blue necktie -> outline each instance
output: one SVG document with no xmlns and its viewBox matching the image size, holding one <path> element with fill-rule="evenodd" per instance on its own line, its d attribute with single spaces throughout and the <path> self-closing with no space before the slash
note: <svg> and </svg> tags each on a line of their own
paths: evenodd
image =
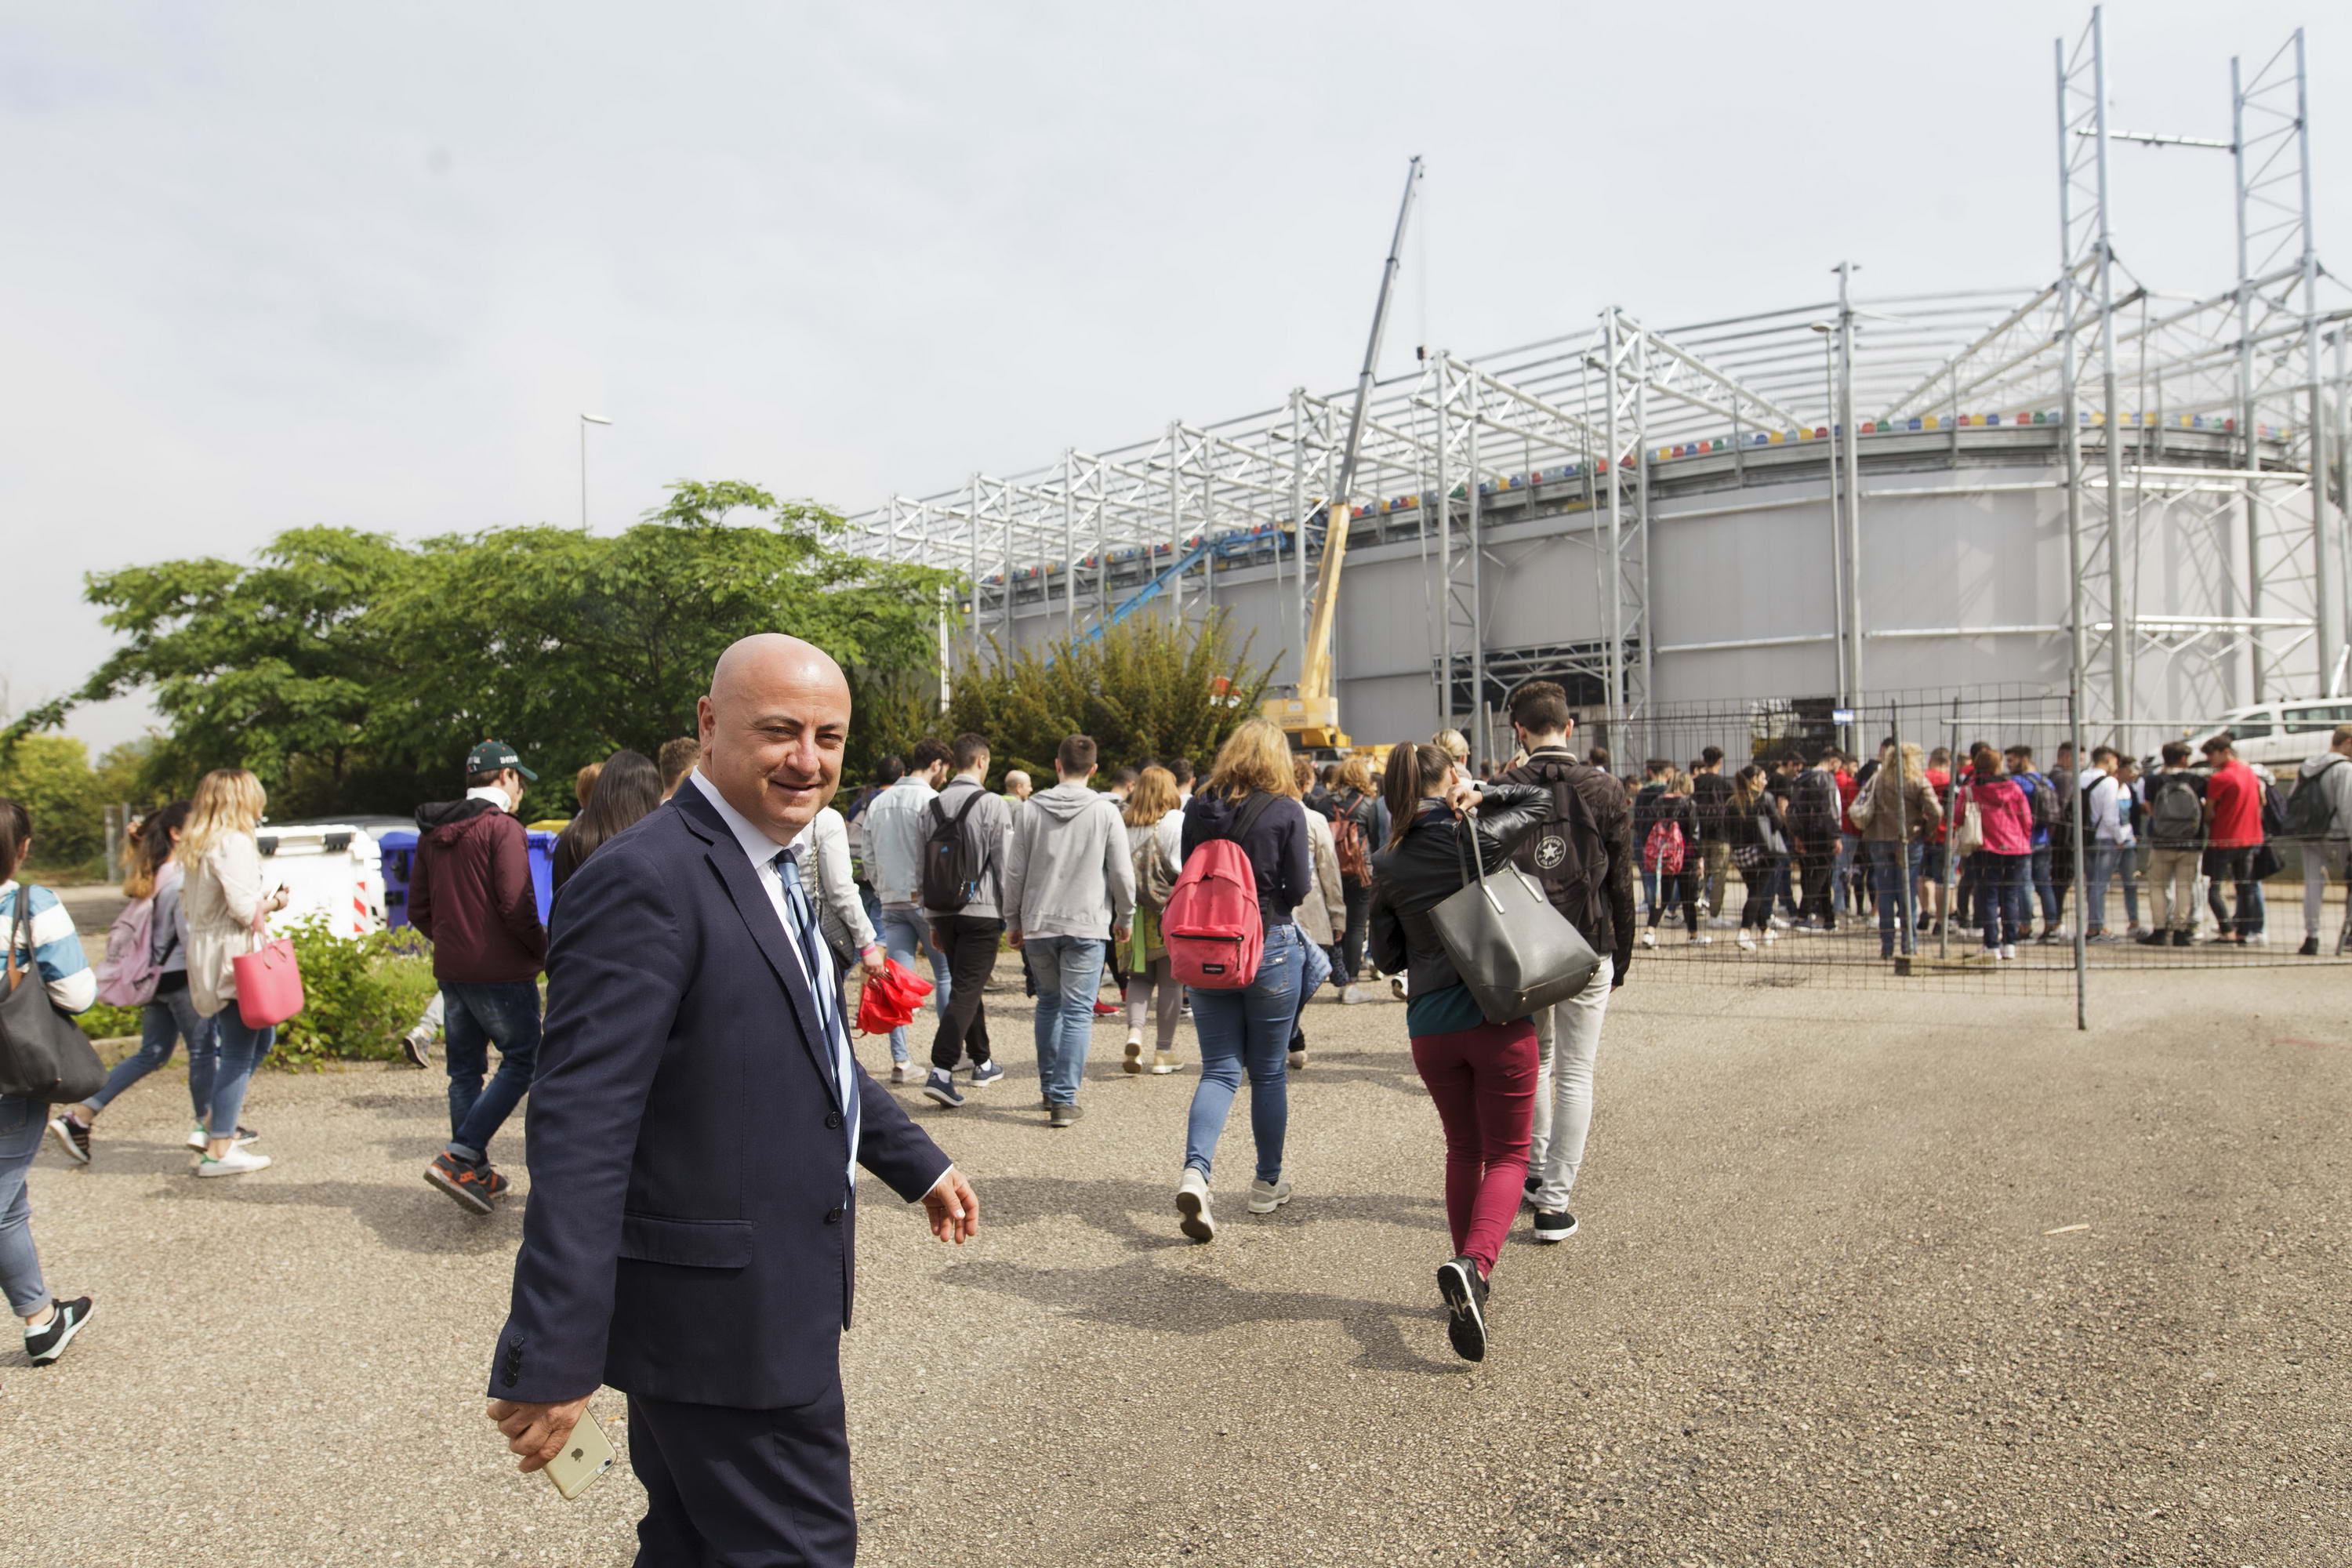
<svg viewBox="0 0 2352 1568">
<path fill-rule="evenodd" d="M 854 1120 L 856 1110 L 844 1080 L 843 1063 L 846 1049 L 845 1032 L 834 990 L 832 963 L 822 941 L 814 908 L 805 889 L 795 848 L 780 850 L 774 861 L 781 880 L 793 929 L 791 933 L 798 950 L 824 1031 L 824 1052 L 828 1075 L 837 1099 L 849 1108 Z M 854 1150 L 856 1131 L 853 1120 L 851 1133 Z"/>
</svg>

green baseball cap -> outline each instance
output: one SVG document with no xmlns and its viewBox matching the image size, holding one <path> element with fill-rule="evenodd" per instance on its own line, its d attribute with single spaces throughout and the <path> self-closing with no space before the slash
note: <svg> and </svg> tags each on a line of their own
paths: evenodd
<svg viewBox="0 0 2352 1568">
<path fill-rule="evenodd" d="M 512 747 L 500 741 L 486 740 L 471 749 L 467 757 L 465 772 L 469 775 L 511 769 L 528 781 L 536 782 L 538 775 L 523 764 L 519 755 Z"/>
</svg>

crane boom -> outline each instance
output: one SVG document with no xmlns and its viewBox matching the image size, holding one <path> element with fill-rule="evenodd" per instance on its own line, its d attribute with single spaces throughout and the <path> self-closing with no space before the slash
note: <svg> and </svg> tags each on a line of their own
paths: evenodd
<svg viewBox="0 0 2352 1568">
<path fill-rule="evenodd" d="M 1324 549 L 1315 589 L 1314 607 L 1302 654 L 1297 699 L 1268 701 L 1268 714 L 1310 746 L 1347 746 L 1349 739 L 1339 731 L 1331 664 L 1333 625 L 1349 530 L 1352 487 L 1395 279 L 1401 269 L 1402 249 L 1423 168 L 1421 157 L 1412 159 L 1381 281 L 1334 493 L 1323 503 Z M 1302 563 L 1307 550 L 1309 519 L 1299 521 L 1297 546 Z"/>
</svg>

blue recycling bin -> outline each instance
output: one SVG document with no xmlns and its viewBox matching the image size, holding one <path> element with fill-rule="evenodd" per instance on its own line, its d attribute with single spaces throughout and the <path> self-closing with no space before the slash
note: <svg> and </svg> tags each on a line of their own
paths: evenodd
<svg viewBox="0 0 2352 1568">
<path fill-rule="evenodd" d="M 395 931 L 409 924 L 407 895 L 419 834 L 414 829 L 394 829 L 375 836 L 383 857 L 382 868 L 385 889 L 384 903 L 388 926 Z M 528 832 L 530 868 L 537 909 L 542 924 L 549 919 L 552 899 L 552 858 L 557 834 L 544 829 Z"/>
</svg>

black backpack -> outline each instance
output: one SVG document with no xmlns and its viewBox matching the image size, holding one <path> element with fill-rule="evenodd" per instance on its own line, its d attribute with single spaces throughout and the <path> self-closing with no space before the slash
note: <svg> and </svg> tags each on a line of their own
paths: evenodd
<svg viewBox="0 0 2352 1568">
<path fill-rule="evenodd" d="M 2299 780 L 2284 809 L 2284 836 L 2313 842 L 2328 837 L 2335 826 L 2333 804 L 2321 784 L 2334 767 L 2343 765 L 2341 757 L 2326 763 L 2320 770 Z"/>
<path fill-rule="evenodd" d="M 919 881 L 923 907 L 929 911 L 951 913 L 962 910 L 979 892 L 981 879 L 990 871 L 992 858 L 983 853 L 965 829 L 966 820 L 987 793 L 977 788 L 950 819 L 937 796 L 929 805 L 929 824 L 924 843 Z"/>
<path fill-rule="evenodd" d="M 1596 946 L 1607 924 L 1606 890 L 1608 847 L 1588 805 L 1570 777 L 1549 780 L 1554 799 L 1554 816 L 1524 840 L 1513 858 L 1519 868 L 1537 879 L 1550 901 Z"/>
</svg>

